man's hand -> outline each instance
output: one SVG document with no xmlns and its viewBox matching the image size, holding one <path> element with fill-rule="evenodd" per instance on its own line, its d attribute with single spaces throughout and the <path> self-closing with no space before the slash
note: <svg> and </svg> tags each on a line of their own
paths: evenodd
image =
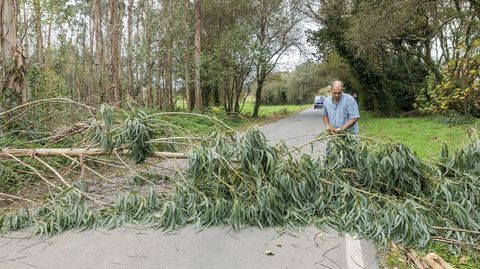
<svg viewBox="0 0 480 269">
<path fill-rule="evenodd" d="M 330 134 L 335 134 L 339 131 L 336 130 L 339 128 L 335 128 L 330 126 L 327 128 L 327 132 Z"/>
</svg>

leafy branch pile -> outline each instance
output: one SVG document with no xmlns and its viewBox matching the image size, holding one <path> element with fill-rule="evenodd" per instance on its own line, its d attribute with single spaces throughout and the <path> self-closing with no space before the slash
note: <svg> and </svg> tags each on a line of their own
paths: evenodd
<svg viewBox="0 0 480 269">
<path fill-rule="evenodd" d="M 2 214 L 0 218 L 0 227 L 3 232 L 30 227 L 37 233 L 52 234 L 75 228 L 86 229 L 101 227 L 115 228 L 125 223 L 137 223 L 150 225 L 170 231 L 191 223 L 199 228 L 217 225 L 230 225 L 236 229 L 251 225 L 262 227 L 296 227 L 312 224 L 321 228 L 331 227 L 341 232 L 362 236 L 372 240 L 381 247 L 386 247 L 390 240 L 408 247 L 424 248 L 433 240 L 478 249 L 480 218 L 479 208 L 480 204 L 480 140 L 475 136 L 455 153 L 449 154 L 445 146 L 438 161 L 431 164 L 420 161 L 409 149 L 402 145 L 373 143 L 347 136 L 330 136 L 329 155 L 325 159 L 289 151 L 285 146 L 271 146 L 258 129 L 250 129 L 244 134 L 227 134 L 214 136 L 189 152 L 188 171 L 178 171 L 173 192 L 169 194 L 151 192 L 147 195 L 130 192 L 122 193 L 113 204 L 102 204 L 94 203 L 91 195 L 80 184 L 62 192 L 58 192 L 48 202 L 32 212 L 24 209 Z M 312 143 L 326 138 L 322 136 Z"/>
<path fill-rule="evenodd" d="M 200 137 L 184 126 L 193 122 L 199 122 L 219 131 L 231 131 L 227 125 L 215 117 L 180 112 L 148 113 L 135 108 L 129 111 L 104 105 L 99 109 L 64 98 L 55 98 L 35 101 L 4 111 L 0 111 L 0 206 L 3 206 L 3 201 L 15 202 L 31 189 L 44 189 L 45 184 L 56 189 L 67 189 L 71 187 L 66 181 L 83 176 L 85 171 L 97 175 L 110 166 L 137 173 L 136 168 L 129 167 L 126 163 L 128 159 L 140 164 L 156 152 L 172 152 L 185 151 L 188 147 L 195 146 L 207 137 Z M 65 156 L 61 153 L 71 152 L 71 149 L 77 149 L 81 152 L 91 149 L 101 149 L 105 154 L 101 157 L 85 154 L 81 156 Z M 48 156 L 37 156 L 38 149 L 45 150 L 56 149 L 65 149 Z M 16 150 L 23 150 L 26 154 L 17 158 L 10 156 Z"/>
</svg>

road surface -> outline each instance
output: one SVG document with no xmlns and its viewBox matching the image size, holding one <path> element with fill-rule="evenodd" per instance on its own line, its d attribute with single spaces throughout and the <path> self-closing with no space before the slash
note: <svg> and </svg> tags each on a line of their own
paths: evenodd
<svg viewBox="0 0 480 269">
<path fill-rule="evenodd" d="M 0 268 L 5 269 L 38 268 L 110 268 L 114 269 L 127 268 L 290 268 L 374 269 L 378 267 L 375 248 L 365 240 L 354 239 L 349 236 L 341 236 L 333 231 L 321 231 L 313 227 L 308 227 L 301 231 L 281 231 L 274 229 L 247 228 L 239 232 L 235 232 L 228 227 L 216 227 L 197 231 L 189 226 L 173 233 L 166 233 L 143 227 L 129 226 L 113 230 L 89 231 L 80 232 L 72 231 L 52 237 L 44 237 L 32 236 L 25 232 L 17 232 L 0 236 Z M 288 146 L 298 146 L 310 140 L 323 130 L 320 111 L 309 109 L 298 114 L 261 127 L 269 140 L 275 143 L 282 139 L 297 137 L 286 141 Z M 316 154 L 322 154 L 325 146 L 321 145 L 313 149 Z"/>
</svg>

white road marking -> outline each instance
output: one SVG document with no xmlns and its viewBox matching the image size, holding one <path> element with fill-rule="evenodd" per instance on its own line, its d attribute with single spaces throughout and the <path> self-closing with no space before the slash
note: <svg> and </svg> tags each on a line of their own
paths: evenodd
<svg viewBox="0 0 480 269">
<path fill-rule="evenodd" d="M 365 269 L 364 264 L 361 245 L 359 239 L 354 238 L 347 234 L 346 236 L 345 234 L 346 246 L 345 244 L 347 259 L 347 268 L 350 269 Z"/>
</svg>

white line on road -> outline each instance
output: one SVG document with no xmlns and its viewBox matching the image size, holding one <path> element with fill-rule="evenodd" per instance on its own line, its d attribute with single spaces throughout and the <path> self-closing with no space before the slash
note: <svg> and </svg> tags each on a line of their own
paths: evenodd
<svg viewBox="0 0 480 269">
<path fill-rule="evenodd" d="M 345 234 L 346 246 L 345 244 L 347 259 L 347 268 L 350 269 L 365 269 L 364 264 L 361 245 L 359 239 L 354 238 L 347 234 L 346 236 Z"/>
</svg>

